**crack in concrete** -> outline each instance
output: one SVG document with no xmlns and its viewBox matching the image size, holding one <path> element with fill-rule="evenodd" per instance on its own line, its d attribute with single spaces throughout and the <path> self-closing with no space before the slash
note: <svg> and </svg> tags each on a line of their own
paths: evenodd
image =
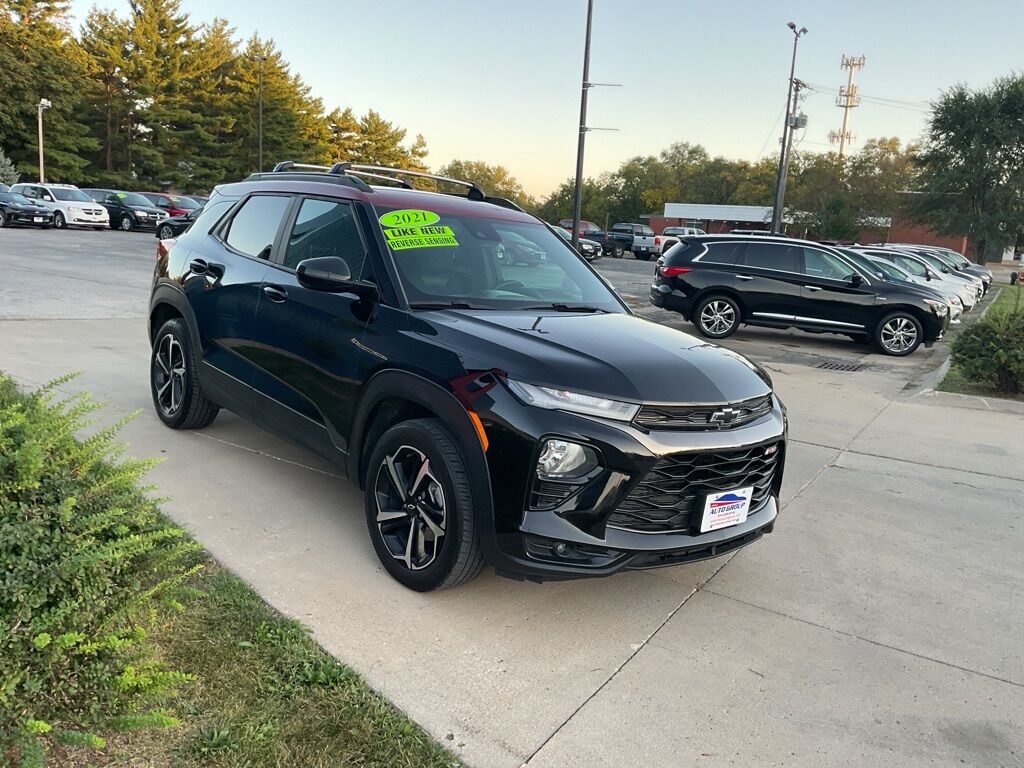
<svg viewBox="0 0 1024 768">
<path fill-rule="evenodd" d="M 1024 682 L 1020 682 L 956 664 L 940 659 L 849 632 L 773 609 L 731 596 L 720 593 L 706 587 L 702 590 L 713 595 L 791 620 L 884 648 L 919 659 L 987 678 L 999 682 L 1024 689 Z"/>
</svg>

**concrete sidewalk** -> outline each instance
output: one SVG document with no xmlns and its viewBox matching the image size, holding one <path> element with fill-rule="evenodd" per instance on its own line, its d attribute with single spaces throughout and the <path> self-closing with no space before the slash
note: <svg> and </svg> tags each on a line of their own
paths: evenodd
<svg viewBox="0 0 1024 768">
<path fill-rule="evenodd" d="M 203 432 L 177 433 L 163 427 L 152 413 L 147 386 L 144 322 L 139 319 L 0 321 L 0 366 L 27 384 L 37 384 L 70 370 L 84 371 L 68 388 L 89 390 L 108 403 L 105 419 L 142 409 L 124 433 L 133 454 L 166 458 L 151 476 L 173 500 L 165 509 L 278 609 L 305 622 L 323 644 L 469 763 L 478 766 L 879 765 L 1024 765 L 1024 652 L 1024 557 L 1022 427 L 1020 408 L 951 397 L 901 395 L 907 377 L 892 369 L 840 373 L 795 365 L 773 364 L 773 377 L 789 409 L 792 429 L 782 514 L 776 533 L 726 559 L 602 580 L 540 585 L 507 581 L 488 573 L 461 589 L 425 596 L 405 590 L 383 573 L 367 539 L 360 493 L 310 456 L 225 413 Z"/>
</svg>

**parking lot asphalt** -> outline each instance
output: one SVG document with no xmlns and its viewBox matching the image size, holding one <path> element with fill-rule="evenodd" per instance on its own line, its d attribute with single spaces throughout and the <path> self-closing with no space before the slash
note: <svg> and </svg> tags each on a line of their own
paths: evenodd
<svg viewBox="0 0 1024 768">
<path fill-rule="evenodd" d="M 88 390 L 105 403 L 103 422 L 140 410 L 123 434 L 133 455 L 165 458 L 152 474 L 170 514 L 279 610 L 304 622 L 323 644 L 474 767 L 749 765 L 1024 765 L 1024 557 L 1024 451 L 1021 447 L 1024 409 L 1017 403 L 931 392 L 920 385 L 945 356 L 940 345 L 899 361 L 882 357 L 841 337 L 743 329 L 725 344 L 768 365 L 789 412 L 791 439 L 777 531 L 736 554 L 707 562 L 598 580 L 545 584 L 512 582 L 488 573 L 460 589 L 425 595 L 404 590 L 380 569 L 366 533 L 360 493 L 320 461 L 227 413 L 201 432 L 174 432 L 161 426 L 149 403 L 145 315 L 156 240 L 145 233 L 5 230 L 0 232 L 0 368 L 32 386 L 69 371 L 83 372 L 65 390 Z M 684 328 L 682 320 L 644 305 L 653 263 L 602 259 L 597 266 L 643 315 Z M 832 360 L 860 360 L 866 367 L 852 373 L 816 367 Z"/>
</svg>

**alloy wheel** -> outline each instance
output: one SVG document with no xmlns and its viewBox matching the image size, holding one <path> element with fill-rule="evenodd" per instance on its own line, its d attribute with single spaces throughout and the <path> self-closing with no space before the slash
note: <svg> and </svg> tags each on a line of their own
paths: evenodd
<svg viewBox="0 0 1024 768">
<path fill-rule="evenodd" d="M 172 238 L 173 234 L 170 228 L 166 225 L 160 228 L 160 239 L 164 239 L 164 240 Z"/>
<path fill-rule="evenodd" d="M 182 346 L 173 334 L 167 334 L 161 339 L 154 359 L 153 382 L 157 400 L 162 411 L 168 416 L 174 415 L 180 408 L 184 399 L 185 379 L 187 374 Z"/>
<path fill-rule="evenodd" d="M 706 304 L 702 309 L 700 315 L 700 322 L 705 331 L 712 334 L 724 333 L 731 329 L 735 321 L 735 310 L 728 302 L 721 300 L 714 300 Z"/>
<path fill-rule="evenodd" d="M 66 224 L 65 218 L 62 213 L 58 211 L 55 215 L 54 226 L 59 229 L 65 228 Z"/>
<path fill-rule="evenodd" d="M 133 224 L 131 220 L 128 216 L 121 217 L 120 226 L 121 231 L 131 231 L 133 227 Z"/>
<path fill-rule="evenodd" d="M 423 452 L 409 445 L 403 445 L 392 453 L 387 454 L 379 466 L 375 483 L 376 523 L 381 539 L 391 556 L 412 571 L 423 570 L 436 560 L 443 542 L 447 520 L 445 495 L 441 483 L 433 472 L 430 461 Z"/>
<path fill-rule="evenodd" d="M 895 317 L 886 322 L 881 329 L 880 340 L 883 347 L 889 352 L 899 354 L 905 353 L 916 344 L 918 335 L 917 329 L 912 321 L 904 317 Z"/>
</svg>

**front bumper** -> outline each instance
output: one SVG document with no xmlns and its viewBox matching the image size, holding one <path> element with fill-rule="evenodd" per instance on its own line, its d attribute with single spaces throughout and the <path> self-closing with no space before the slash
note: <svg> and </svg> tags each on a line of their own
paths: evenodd
<svg viewBox="0 0 1024 768">
<path fill-rule="evenodd" d="M 6 213 L 7 221 L 11 224 L 15 224 L 35 226 L 45 226 L 52 225 L 54 220 L 54 216 L 52 212 L 41 213 L 35 212 L 10 211 Z"/>
<path fill-rule="evenodd" d="M 109 226 L 110 220 L 108 215 L 93 215 L 81 213 L 72 213 L 68 212 L 66 219 L 66 224 L 76 226 Z"/>
<path fill-rule="evenodd" d="M 491 443 L 487 455 L 493 499 L 493 520 L 480 521 L 481 538 L 488 561 L 503 575 L 543 581 L 613 574 L 621 570 L 653 568 L 711 558 L 749 544 L 774 528 L 785 461 L 786 419 L 781 403 L 774 396 L 772 411 L 753 422 L 734 429 L 702 431 L 672 430 L 646 431 L 630 424 L 525 406 L 500 385 L 489 392 L 490 408 L 479 412 Z M 777 454 L 770 488 L 741 524 L 701 534 L 698 525 L 673 526 L 673 530 L 643 531 L 621 523 L 620 507 L 649 475 L 654 466 L 667 457 L 707 455 L 725 451 L 754 450 L 776 446 Z M 551 436 L 583 443 L 598 453 L 601 465 L 579 491 L 555 506 L 545 507 L 536 503 L 535 467 L 541 443 Z M 693 488 L 695 495 L 711 489 Z"/>
</svg>

